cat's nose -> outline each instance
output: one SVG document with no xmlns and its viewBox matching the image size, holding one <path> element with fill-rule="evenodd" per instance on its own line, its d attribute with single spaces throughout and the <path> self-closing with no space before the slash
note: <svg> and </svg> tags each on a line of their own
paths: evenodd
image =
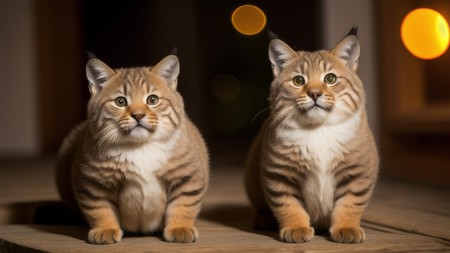
<svg viewBox="0 0 450 253">
<path fill-rule="evenodd" d="M 309 97 L 311 97 L 315 102 L 321 95 L 322 97 L 322 92 L 319 90 L 309 90 L 307 93 Z"/>
<path fill-rule="evenodd" d="M 134 119 L 138 122 L 146 115 L 144 114 L 135 114 L 131 115 Z"/>
</svg>

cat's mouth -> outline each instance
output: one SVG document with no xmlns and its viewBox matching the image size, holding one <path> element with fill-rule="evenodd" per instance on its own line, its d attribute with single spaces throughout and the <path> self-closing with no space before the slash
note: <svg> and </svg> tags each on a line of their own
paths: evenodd
<svg viewBox="0 0 450 253">
<path fill-rule="evenodd" d="M 143 131 L 146 131 L 150 133 L 152 133 L 156 130 L 152 127 L 148 127 L 139 123 L 135 125 L 135 126 L 124 129 L 123 130 L 126 134 L 130 134 Z"/>
<path fill-rule="evenodd" d="M 330 112 L 332 108 L 329 106 L 324 106 L 317 103 L 314 103 L 314 104 L 308 107 L 302 109 L 304 110 L 302 110 L 304 113 L 309 112 L 315 110 L 323 110 L 327 112 Z"/>
<path fill-rule="evenodd" d="M 151 133 L 153 133 L 155 129 L 152 127 L 148 127 L 139 123 L 132 129 L 141 129 L 146 130 Z"/>
</svg>

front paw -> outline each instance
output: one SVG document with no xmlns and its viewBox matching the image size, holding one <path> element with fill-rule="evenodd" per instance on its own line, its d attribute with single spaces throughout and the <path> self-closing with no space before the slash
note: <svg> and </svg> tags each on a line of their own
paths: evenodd
<svg viewBox="0 0 450 253">
<path fill-rule="evenodd" d="M 298 243 L 307 242 L 311 240 L 314 234 L 314 229 L 311 227 L 285 227 L 287 228 L 282 228 L 280 232 L 280 239 L 285 242 L 292 243 Z"/>
<path fill-rule="evenodd" d="M 123 235 L 123 233 L 121 229 L 110 229 L 94 228 L 96 229 L 91 229 L 88 234 L 88 242 L 92 244 L 110 244 L 120 242 Z"/>
<path fill-rule="evenodd" d="M 362 228 L 360 227 L 357 227 L 353 228 L 347 228 L 331 229 L 330 234 L 331 232 L 331 239 L 336 242 L 343 243 L 359 243 L 363 242 L 365 238 L 365 234 Z"/>
<path fill-rule="evenodd" d="M 177 228 L 166 228 L 164 231 L 164 236 L 165 240 L 169 242 L 186 243 L 190 243 L 195 241 L 198 237 L 198 233 L 196 228 L 194 227 L 179 227 Z"/>
</svg>

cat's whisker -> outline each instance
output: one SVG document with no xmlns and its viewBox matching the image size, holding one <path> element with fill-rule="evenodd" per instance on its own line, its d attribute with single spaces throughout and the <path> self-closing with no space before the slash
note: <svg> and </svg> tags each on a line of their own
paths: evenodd
<svg viewBox="0 0 450 253">
<path fill-rule="evenodd" d="M 102 150 L 109 145 L 113 144 L 118 144 L 120 140 L 121 134 L 119 130 L 113 125 L 108 125 L 94 135 L 91 141 L 92 141 L 97 148 L 98 150 Z"/>
<path fill-rule="evenodd" d="M 295 109 L 296 105 L 295 104 L 291 106 L 283 109 L 275 113 L 268 118 L 264 123 L 264 124 L 268 124 L 268 125 L 264 134 L 265 136 L 268 132 L 269 134 L 269 138 L 271 138 L 270 134 L 274 132 L 273 129 L 274 129 L 279 125 L 281 124 L 289 118 L 295 113 Z"/>
<path fill-rule="evenodd" d="M 271 107 L 269 107 L 271 106 L 267 107 L 261 110 L 252 118 L 251 123 L 252 125 L 256 119 L 257 118 L 264 112 L 268 110 L 270 110 Z"/>
</svg>

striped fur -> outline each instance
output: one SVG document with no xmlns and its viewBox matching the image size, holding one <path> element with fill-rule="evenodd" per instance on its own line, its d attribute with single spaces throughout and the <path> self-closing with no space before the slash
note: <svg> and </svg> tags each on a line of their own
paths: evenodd
<svg viewBox="0 0 450 253">
<path fill-rule="evenodd" d="M 150 233 L 162 230 L 165 240 L 172 242 L 193 242 L 199 236 L 194 224 L 201 207 L 202 198 L 208 186 L 209 172 L 209 161 L 207 149 L 200 133 L 185 114 L 183 101 L 176 89 L 179 70 L 179 63 L 176 56 L 170 55 L 153 67 L 145 68 L 111 69 L 98 59 L 91 59 L 87 64 L 86 69 L 92 95 L 88 105 L 88 119 L 75 128 L 64 141 L 59 153 L 56 166 L 56 181 L 61 198 L 72 210 L 81 212 L 90 225 L 88 241 L 94 244 L 108 244 L 121 241 L 123 230 L 138 233 Z"/>
<path fill-rule="evenodd" d="M 272 63 L 274 76 L 270 93 L 271 114 L 252 145 L 246 164 L 245 178 L 247 194 L 252 204 L 257 210 L 256 226 L 260 228 L 273 227 L 272 221 L 276 221 L 279 228 L 281 241 L 290 242 L 305 242 L 311 240 L 314 234 L 314 229 L 329 229 L 332 241 L 349 243 L 362 242 L 366 237 L 360 225 L 361 217 L 370 199 L 376 181 L 378 168 L 378 157 L 376 147 L 367 120 L 363 84 L 356 74 L 359 55 L 359 43 L 355 35 L 348 35 L 330 51 L 323 50 L 314 52 L 295 51 L 283 42 L 277 39 L 272 40 L 269 47 L 269 57 Z"/>
</svg>

